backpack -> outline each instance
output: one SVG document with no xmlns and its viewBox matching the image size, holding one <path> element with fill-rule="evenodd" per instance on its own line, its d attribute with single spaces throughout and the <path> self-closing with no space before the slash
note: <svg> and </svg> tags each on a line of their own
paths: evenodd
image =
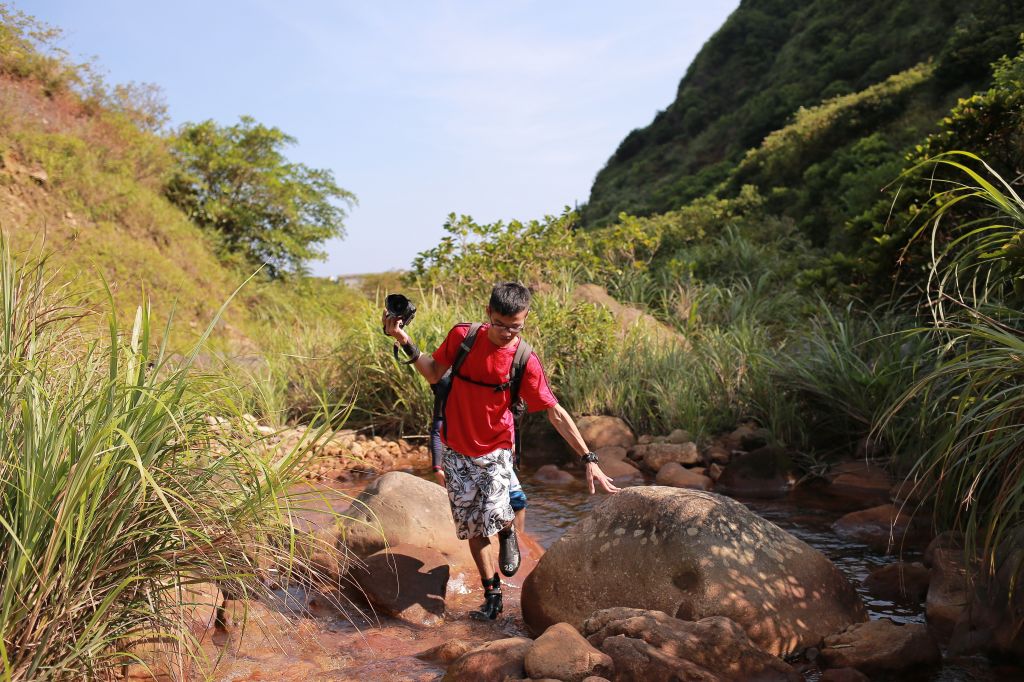
<svg viewBox="0 0 1024 682">
<path fill-rule="evenodd" d="M 447 400 L 455 378 L 474 384 L 491 388 L 496 392 L 510 391 L 509 408 L 512 412 L 515 425 L 514 434 L 514 467 L 518 470 L 521 458 L 521 428 L 523 417 L 527 411 L 526 402 L 520 398 L 520 388 L 526 365 L 533 351 L 529 343 L 521 338 L 515 353 L 510 371 L 509 380 L 501 384 L 490 384 L 476 381 L 459 374 L 459 370 L 472 348 L 482 323 L 473 323 L 461 344 L 453 364 L 436 384 L 430 386 L 435 395 L 432 426 L 440 421 L 447 439 L 447 422 L 445 418 Z"/>
</svg>

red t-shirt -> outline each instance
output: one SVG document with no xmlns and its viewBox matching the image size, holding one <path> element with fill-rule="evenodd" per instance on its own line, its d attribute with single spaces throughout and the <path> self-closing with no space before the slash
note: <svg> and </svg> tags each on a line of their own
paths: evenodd
<svg viewBox="0 0 1024 682">
<path fill-rule="evenodd" d="M 445 410 L 447 438 L 442 429 L 442 440 L 455 451 L 471 457 L 482 456 L 500 448 L 513 448 L 514 420 L 510 408 L 510 391 L 495 392 L 493 388 L 477 385 L 454 377 Z M 490 340 L 487 334 L 490 324 L 484 324 L 479 329 L 474 344 L 461 365 L 459 374 L 479 382 L 496 385 L 508 381 L 518 342 L 505 348 L 499 347 Z M 520 397 L 524 399 L 530 412 L 547 409 L 557 404 L 557 400 L 550 390 L 542 366 L 536 354 L 532 353 L 526 363 L 520 387 Z M 463 323 L 455 326 L 432 356 L 437 362 L 449 367 L 454 364 L 460 345 L 469 332 L 470 324 Z"/>
</svg>

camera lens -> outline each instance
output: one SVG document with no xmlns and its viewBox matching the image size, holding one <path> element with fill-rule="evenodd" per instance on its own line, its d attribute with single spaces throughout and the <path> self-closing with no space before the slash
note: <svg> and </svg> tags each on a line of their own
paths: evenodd
<svg viewBox="0 0 1024 682">
<path fill-rule="evenodd" d="M 410 305 L 409 299 L 401 294 L 392 294 L 387 296 L 385 303 L 386 308 L 389 314 L 397 317 L 404 318 Z"/>
</svg>

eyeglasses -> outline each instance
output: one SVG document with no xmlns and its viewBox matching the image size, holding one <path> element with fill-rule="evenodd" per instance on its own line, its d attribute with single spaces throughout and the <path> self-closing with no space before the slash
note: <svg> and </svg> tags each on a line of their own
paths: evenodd
<svg viewBox="0 0 1024 682">
<path fill-rule="evenodd" d="M 524 324 L 516 325 L 507 325 L 497 320 L 491 319 L 491 324 L 495 327 L 508 332 L 514 335 L 522 332 L 525 326 Z"/>
</svg>

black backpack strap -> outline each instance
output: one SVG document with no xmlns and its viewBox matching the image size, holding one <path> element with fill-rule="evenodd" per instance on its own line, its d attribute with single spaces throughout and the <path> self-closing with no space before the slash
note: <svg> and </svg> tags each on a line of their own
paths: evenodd
<svg viewBox="0 0 1024 682">
<path fill-rule="evenodd" d="M 522 418 L 526 411 L 526 403 L 520 399 L 520 388 L 526 366 L 533 352 L 531 345 L 521 338 L 512 363 L 510 382 L 510 407 L 515 421 L 513 466 L 518 470 L 521 460 L 521 440 Z"/>
<path fill-rule="evenodd" d="M 461 343 L 455 359 L 447 374 L 444 394 L 439 403 L 435 402 L 435 418 L 439 417 L 443 420 L 442 427 L 445 440 L 448 438 L 447 423 L 445 416 L 448 395 L 451 390 L 453 381 L 473 346 L 482 323 L 477 322 L 470 325 L 466 336 Z"/>
</svg>

